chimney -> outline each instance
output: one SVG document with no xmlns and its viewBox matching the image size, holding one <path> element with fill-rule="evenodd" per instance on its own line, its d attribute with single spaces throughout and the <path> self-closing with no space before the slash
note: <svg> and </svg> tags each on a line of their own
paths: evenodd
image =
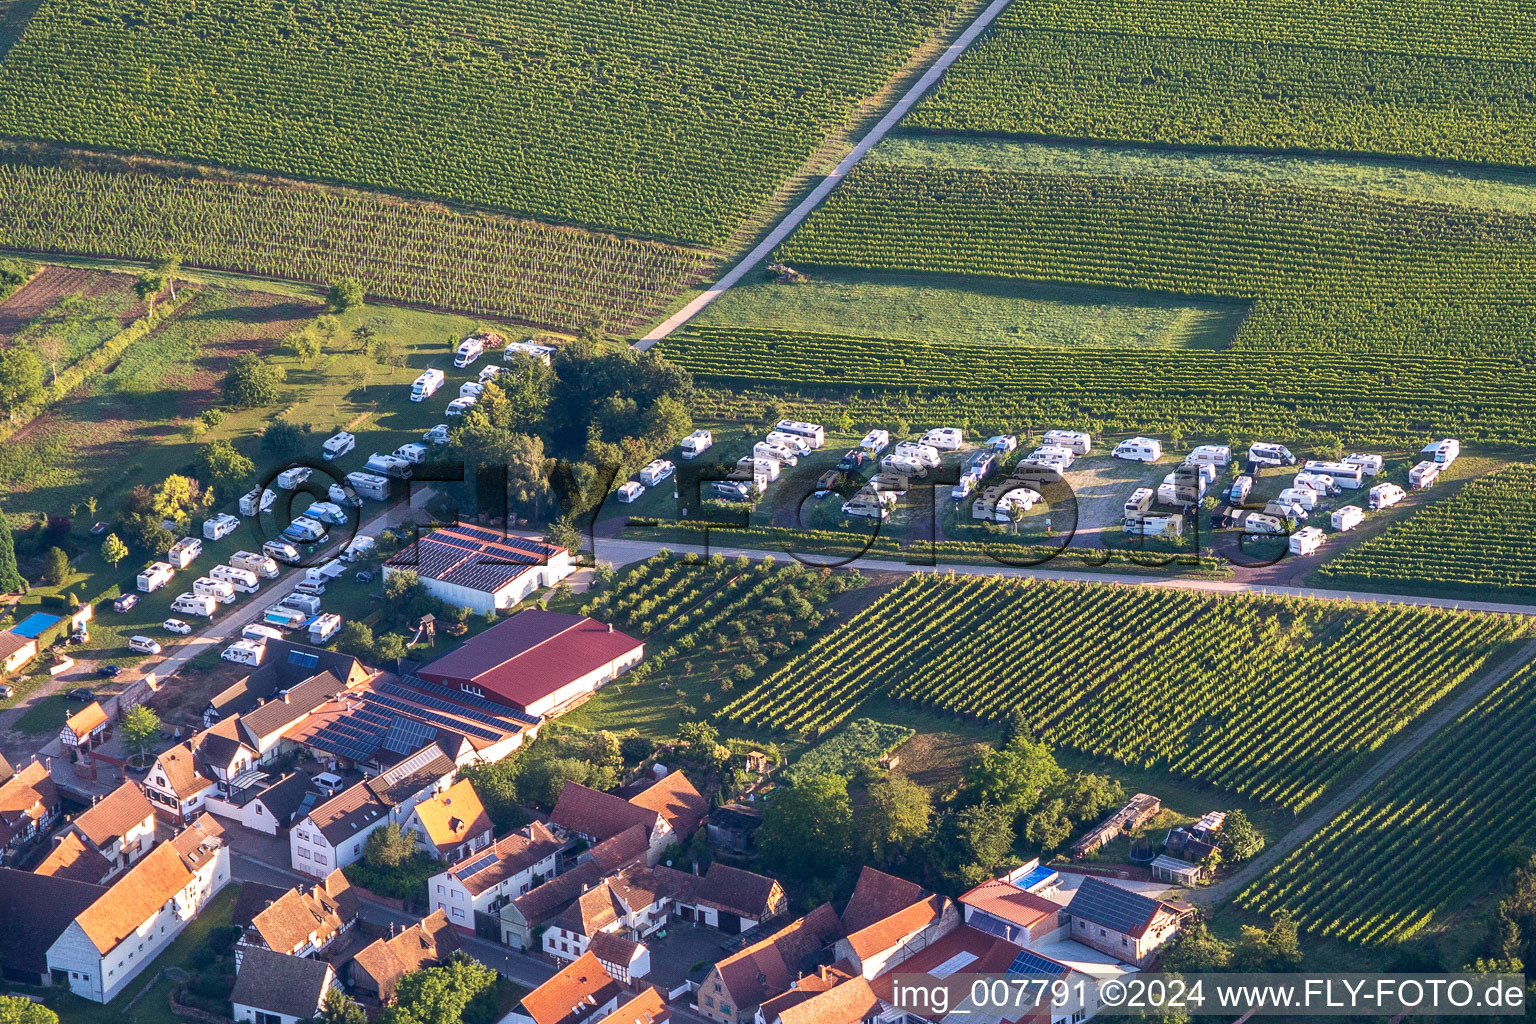
<svg viewBox="0 0 1536 1024">
<path fill-rule="evenodd" d="M 607 632 L 611 634 L 615 631 L 613 625 L 611 622 L 607 624 Z"/>
</svg>

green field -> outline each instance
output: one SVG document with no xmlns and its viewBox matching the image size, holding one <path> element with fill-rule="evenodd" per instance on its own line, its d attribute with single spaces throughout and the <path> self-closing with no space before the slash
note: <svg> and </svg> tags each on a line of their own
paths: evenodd
<svg viewBox="0 0 1536 1024">
<path fill-rule="evenodd" d="M 1305 929 L 1354 942 L 1382 944 L 1404 939 L 1468 909 L 1496 888 L 1494 877 L 1509 847 L 1536 842 L 1536 791 L 1524 783 L 1520 766 L 1531 764 L 1536 753 L 1536 675 L 1529 664 L 1491 692 L 1237 898 L 1240 905 L 1259 912 L 1290 911 Z"/>
<path fill-rule="evenodd" d="M 151 153 L 514 211 L 540 218 L 706 245 L 721 245 L 941 24 L 951 7 L 942 0 L 819 0 L 799 6 L 756 0 L 723 6 L 691 0 L 660 0 L 640 8 L 626 2 L 398 0 L 371 6 L 224 0 L 192 5 L 169 0 L 46 0 L 0 68 L 0 133 L 110 150 Z"/>
<path fill-rule="evenodd" d="M 1241 793 L 1252 799 L 1299 811 L 1421 713 L 1474 674 L 1509 641 L 1530 634 L 1530 625 L 1516 617 L 1481 616 L 1394 605 L 1357 605 L 1261 597 L 1225 597 L 1188 591 L 1095 584 L 1056 584 L 996 578 L 917 576 L 898 586 L 722 709 L 723 715 L 747 727 L 800 731 L 835 728 L 872 694 L 971 719 L 999 721 L 1019 709 L 1034 732 L 1048 743 L 1122 763 L 1166 770 Z"/>
<path fill-rule="evenodd" d="M 832 270 L 816 272 L 808 283 L 784 283 L 768 280 L 736 285 L 690 323 L 700 327 L 751 327 L 805 334 L 831 334 L 878 339 L 895 337 L 927 343 L 983 343 L 1018 348 L 1062 348 L 1084 346 L 1109 348 L 1206 349 L 1223 347 L 1239 327 L 1245 310 L 1240 303 L 1203 302 L 1171 297 L 1129 296 L 1117 292 L 1009 281 L 933 275 L 879 274 Z"/>
<path fill-rule="evenodd" d="M 1203 147 L 1406 155 L 1510 165 L 1536 163 L 1536 46 L 1536 12 L 1516 0 L 1439 0 L 1427 4 L 1333 0 L 1299 6 L 1268 0 L 1216 3 L 1211 0 L 1048 0 L 1009 8 L 913 113 L 906 126 L 939 131 L 1146 142 Z"/>
<path fill-rule="evenodd" d="M 1345 587 L 1434 589 L 1497 598 L 1527 599 L 1536 594 L 1536 466 L 1514 465 L 1468 483 L 1452 497 L 1429 504 L 1378 536 L 1351 547 L 1319 568 L 1318 574 L 1326 584 Z"/>
</svg>

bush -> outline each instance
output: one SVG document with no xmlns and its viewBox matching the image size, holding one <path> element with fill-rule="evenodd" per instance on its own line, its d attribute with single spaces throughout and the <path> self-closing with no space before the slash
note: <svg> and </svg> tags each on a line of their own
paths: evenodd
<svg viewBox="0 0 1536 1024">
<path fill-rule="evenodd" d="M 285 371 L 280 367 L 268 364 L 252 353 L 246 353 L 237 357 L 231 364 L 221 385 L 221 391 L 227 403 L 233 408 L 244 409 L 275 404 L 279 400 L 280 388 L 286 377 Z"/>
</svg>

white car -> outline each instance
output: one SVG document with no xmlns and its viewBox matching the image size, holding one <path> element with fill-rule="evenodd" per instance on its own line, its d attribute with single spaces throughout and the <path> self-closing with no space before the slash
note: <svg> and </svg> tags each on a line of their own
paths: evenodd
<svg viewBox="0 0 1536 1024">
<path fill-rule="evenodd" d="M 458 417 L 464 415 L 475 403 L 474 399 L 459 398 L 454 400 L 450 403 L 445 411 L 445 415 L 449 417 Z"/>
<path fill-rule="evenodd" d="M 182 620 L 174 618 L 169 618 L 162 623 L 162 627 L 168 631 L 174 633 L 181 635 L 187 635 L 191 633 L 192 629 L 191 625 Z"/>
</svg>

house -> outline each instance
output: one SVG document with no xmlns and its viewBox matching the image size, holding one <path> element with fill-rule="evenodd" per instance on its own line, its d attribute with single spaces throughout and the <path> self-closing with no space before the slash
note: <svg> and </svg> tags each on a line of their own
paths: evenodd
<svg viewBox="0 0 1536 1024">
<path fill-rule="evenodd" d="M 434 530 L 415 540 L 385 562 L 383 570 L 385 582 L 394 572 L 409 571 L 416 573 L 428 593 L 450 605 L 481 614 L 509 609 L 539 589 L 553 586 L 574 571 L 567 549 L 538 539 L 502 534 L 481 527 L 460 524 Z"/>
<path fill-rule="evenodd" d="M 528 715 L 555 717 L 640 662 L 644 655 L 644 643 L 585 616 L 526 609 L 473 637 L 419 670 L 421 679 L 520 710 Z"/>
<path fill-rule="evenodd" d="M 309 676 L 293 686 L 282 690 L 268 699 L 264 699 L 255 707 L 231 717 L 238 730 L 238 737 L 242 743 L 256 751 L 258 761 L 269 761 L 289 748 L 281 742 L 287 734 L 335 695 L 348 692 L 348 688 L 332 670 L 325 670 Z M 212 728 L 218 728 L 230 719 L 223 719 Z"/>
<path fill-rule="evenodd" d="M 685 841 L 699 826 L 708 812 L 708 804 L 681 772 L 672 772 L 628 800 L 567 781 L 550 816 L 550 824 L 566 835 L 591 843 L 600 843 L 638 825 L 643 828 L 647 837 L 647 861 L 651 866 L 658 862 L 663 851 L 672 843 Z"/>
<path fill-rule="evenodd" d="M 665 997 L 659 989 L 652 986 L 642 990 L 636 995 L 596 1022 L 596 1024 L 667 1024 L 671 1019 L 671 1013 L 667 1006 Z"/>
<path fill-rule="evenodd" d="M 646 977 L 651 971 L 650 951 L 646 944 L 606 930 L 598 933 L 592 937 L 589 948 L 610 975 L 622 984 L 632 986 L 640 979 Z"/>
<path fill-rule="evenodd" d="M 417 804 L 448 788 L 457 770 L 455 764 L 436 744 L 428 744 L 378 777 L 362 780 L 315 807 L 289 830 L 291 862 L 295 870 L 322 878 L 333 870 L 359 861 L 368 834 L 387 824 L 403 824 Z"/>
<path fill-rule="evenodd" d="M 605 874 L 594 861 L 585 861 L 505 903 L 499 910 L 502 943 L 517 949 L 528 949 L 534 945 L 533 933 L 562 913 L 584 892 L 600 883 Z"/>
<path fill-rule="evenodd" d="M 307 889 L 302 886 L 287 890 L 252 913 L 249 923 L 244 926 L 237 950 L 237 961 L 250 948 L 266 949 L 286 955 L 304 957 L 320 953 L 353 927 L 358 917 L 357 897 L 341 871 L 336 870 Z"/>
<path fill-rule="evenodd" d="M 37 656 L 38 650 L 37 639 L 33 637 L 24 637 L 12 631 L 0 632 L 0 670 L 7 673 L 16 671 L 28 664 Z"/>
<path fill-rule="evenodd" d="M 528 994 L 504 1020 L 505 1024 L 598 1024 L 611 1016 L 626 996 L 626 991 L 602 966 L 595 955 L 589 952 L 564 967 L 548 980 Z"/>
<path fill-rule="evenodd" d="M 787 898 L 781 884 L 775 879 L 714 861 L 703 877 L 693 884 L 686 896 L 681 896 L 674 912 L 685 921 L 694 921 L 716 928 L 729 935 L 739 934 L 784 913 L 787 908 Z"/>
<path fill-rule="evenodd" d="M 109 862 L 113 871 L 129 866 L 149 851 L 155 840 L 155 815 L 153 806 L 137 783 L 128 780 L 73 819 L 66 831 L 77 835 Z"/>
<path fill-rule="evenodd" d="M 1139 967 L 1144 967 L 1152 960 L 1158 947 L 1176 933 L 1179 921 L 1178 913 L 1165 903 L 1090 876 L 1075 890 L 1066 911 L 1070 920 L 1071 938 L 1077 942 Z"/>
<path fill-rule="evenodd" d="M 58 817 L 61 805 L 59 795 L 46 764 L 34 759 L 0 785 L 0 850 L 24 844 L 42 836 Z"/>
<path fill-rule="evenodd" d="M 704 1017 L 722 1024 L 745 1024 L 754 1021 L 759 1005 L 791 989 L 797 980 L 814 971 L 823 952 L 844 934 L 842 924 L 830 904 L 822 904 L 806 916 L 794 921 L 765 938 L 717 962 L 700 985 L 697 995 L 698 1010 Z"/>
<path fill-rule="evenodd" d="M 1065 917 L 1062 905 L 1028 890 L 1010 881 L 994 878 L 983 882 L 959 897 L 965 924 L 1022 946 L 1029 946 L 1047 941 L 1061 931 Z"/>
<path fill-rule="evenodd" d="M 817 989 L 802 985 L 762 1007 L 760 1015 L 765 1024 L 869 1024 L 881 1018 L 882 1003 L 867 980 L 861 976 L 855 976 Z"/>
<path fill-rule="evenodd" d="M 539 822 L 534 822 L 496 842 L 472 860 L 456 864 L 427 881 L 431 910 L 444 912 L 454 926 L 468 932 L 474 931 L 477 914 L 497 915 L 502 907 L 556 874 L 559 855 L 566 845 Z"/>
<path fill-rule="evenodd" d="M 928 892 L 915 884 L 865 866 L 841 918 L 843 934 L 836 942 L 834 956 L 847 962 L 866 979 L 880 974 L 925 948 L 960 924 L 960 915 L 949 899 Z"/>
<path fill-rule="evenodd" d="M 592 861 L 606 875 L 614 873 L 626 866 L 643 861 L 649 853 L 649 839 L 645 826 L 636 824 L 578 854 L 577 862 Z"/>
<path fill-rule="evenodd" d="M 707 835 L 712 845 L 728 853 L 749 854 L 756 848 L 752 837 L 762 820 L 761 812 L 745 804 L 731 803 L 717 808 L 710 814 L 706 822 Z"/>
<path fill-rule="evenodd" d="M 472 784 L 468 779 L 462 779 L 439 794 L 416 805 L 406 820 L 406 830 L 415 836 L 419 845 L 434 859 L 451 863 L 459 862 L 490 845 L 493 833 L 492 822 Z"/>
<path fill-rule="evenodd" d="M 5 924 L 0 930 L 0 976 L 9 981 L 43 986 L 51 981 L 46 952 L 80 914 L 107 891 L 103 886 L 56 875 L 33 873 L 0 867 L 0 920 Z"/>
<path fill-rule="evenodd" d="M 190 742 L 183 741 L 158 755 L 144 782 L 144 792 L 149 799 L 179 821 L 188 821 L 203 811 L 207 796 L 216 790 L 214 779 L 199 770 L 196 755 Z"/>
<path fill-rule="evenodd" d="M 664 817 L 677 841 L 686 841 L 702 824 L 709 813 L 709 803 L 681 772 L 669 772 L 629 798 L 629 803 L 643 809 L 656 811 Z"/>
<path fill-rule="evenodd" d="M 353 656 L 271 638 L 264 645 L 262 664 L 250 674 L 211 698 L 203 714 L 205 728 L 223 718 L 247 713 L 293 689 L 316 675 L 327 674 L 339 682 L 339 689 L 350 689 L 366 681 L 373 674 Z"/>
<path fill-rule="evenodd" d="M 665 925 L 672 902 L 692 884 L 694 876 L 667 868 L 651 869 L 639 864 L 634 864 L 582 891 L 550 922 L 542 937 L 542 950 L 556 960 L 574 960 L 587 952 L 595 937 L 603 933 L 611 933 L 634 942 L 641 942 Z"/>
<path fill-rule="evenodd" d="M 67 749 L 72 748 L 88 750 L 94 747 L 104 738 L 109 722 L 107 714 L 99 702 L 93 701 L 86 707 L 70 716 L 59 732 L 60 743 Z"/>
<path fill-rule="evenodd" d="M 109 1003 L 168 945 L 230 879 L 229 854 L 216 823 L 205 814 L 170 841 L 159 844 L 126 871 L 87 907 L 82 909 L 47 950 L 47 964 L 54 983 L 67 984 L 74 993 L 95 1002 Z"/>
<path fill-rule="evenodd" d="M 441 965 L 460 947 L 457 931 L 450 926 L 446 915 L 439 909 L 426 918 L 390 937 L 377 939 L 356 954 L 346 966 L 347 980 L 355 993 L 385 1004 L 392 1002 L 400 979 L 410 972 Z"/>
<path fill-rule="evenodd" d="M 294 823 L 301 810 L 306 812 L 322 798 L 312 784 L 309 776 L 303 772 L 291 772 L 260 788 L 253 786 L 225 798 L 211 793 L 206 800 L 207 809 L 212 814 L 235 821 L 243 827 L 274 836 L 284 832 Z"/>
<path fill-rule="evenodd" d="M 326 993 L 337 984 L 333 967 L 324 961 L 281 954 L 261 949 L 250 949 L 241 958 L 234 986 L 230 994 L 234 1020 L 256 1024 L 295 1024 L 316 1017 L 324 1002 Z"/>
<path fill-rule="evenodd" d="M 119 868 L 74 832 L 66 832 L 59 837 L 50 853 L 32 869 L 37 874 L 98 884 L 107 881 Z"/>
</svg>

